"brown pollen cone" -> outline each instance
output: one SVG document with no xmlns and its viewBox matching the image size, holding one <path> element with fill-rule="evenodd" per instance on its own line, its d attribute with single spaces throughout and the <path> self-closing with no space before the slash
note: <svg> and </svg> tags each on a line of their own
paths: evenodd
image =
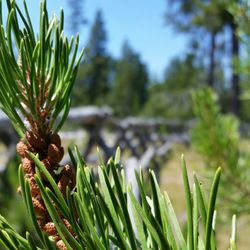
<svg viewBox="0 0 250 250">
<path fill-rule="evenodd" d="M 48 233 L 48 234 L 52 236 L 52 235 L 56 235 L 57 233 L 56 227 L 55 226 L 53 222 L 49 222 L 47 223 L 43 226 L 43 230 Z"/>
<path fill-rule="evenodd" d="M 32 176 L 29 178 L 28 179 L 29 183 L 32 196 L 33 197 L 38 197 L 36 196 L 40 195 L 40 190 L 36 182 L 34 177 Z"/>
<path fill-rule="evenodd" d="M 27 154 L 27 151 L 29 151 L 29 149 L 26 143 L 22 140 L 21 140 L 17 143 L 16 148 L 17 152 L 20 156 L 21 158 L 25 158 Z"/>
<path fill-rule="evenodd" d="M 25 174 L 29 174 L 34 175 L 35 173 L 35 167 L 33 162 L 29 159 L 25 157 L 25 158 L 22 159 L 22 163 L 23 169 Z"/>
<path fill-rule="evenodd" d="M 58 240 L 60 241 L 57 241 L 56 245 L 59 250 L 67 250 L 67 248 L 63 241 L 62 240 Z"/>
<path fill-rule="evenodd" d="M 43 218 L 43 217 L 47 216 L 47 212 L 48 213 L 46 208 L 44 204 L 40 199 L 35 199 L 37 198 L 32 197 L 32 200 L 33 204 L 36 214 Z"/>
<path fill-rule="evenodd" d="M 64 166 L 60 174 L 56 174 L 56 170 L 60 167 L 60 162 L 62 159 L 64 154 L 64 150 L 61 144 L 61 140 L 59 135 L 55 133 L 50 133 L 43 135 L 39 134 L 36 128 L 36 132 L 30 131 L 25 132 L 25 138 L 19 141 L 16 147 L 17 151 L 20 156 L 22 160 L 22 166 L 24 173 L 24 177 L 29 183 L 31 192 L 33 205 L 36 213 L 38 223 L 41 229 L 42 230 L 54 238 L 58 249 L 67 249 L 65 245 L 59 236 L 55 226 L 51 219 L 44 203 L 38 186 L 35 180 L 35 164 L 32 159 L 31 160 L 27 153 L 29 151 L 39 155 L 39 159 L 47 170 L 55 180 L 60 191 L 65 195 L 66 190 L 67 186 L 72 190 L 75 184 L 75 175 L 73 170 L 71 166 L 67 165 Z M 67 228 L 71 234 L 75 237 L 75 234 L 68 220 L 63 217 L 62 213 L 59 210 L 58 213 Z M 50 188 L 50 184 L 49 184 L 47 179 L 43 173 L 41 173 L 42 180 L 44 186 Z M 18 188 L 18 192 L 21 194 L 20 188 Z"/>
</svg>

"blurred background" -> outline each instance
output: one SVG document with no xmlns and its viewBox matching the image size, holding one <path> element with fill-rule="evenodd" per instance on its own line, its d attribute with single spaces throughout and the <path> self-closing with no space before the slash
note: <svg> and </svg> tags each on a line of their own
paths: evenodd
<svg viewBox="0 0 250 250">
<path fill-rule="evenodd" d="M 96 163 L 96 147 L 99 147 L 101 153 L 106 160 L 113 154 L 117 146 L 121 147 L 125 168 L 135 168 L 140 165 L 144 169 L 152 168 L 156 171 L 162 190 L 167 190 L 181 222 L 185 216 L 184 192 L 182 185 L 180 166 L 180 155 L 184 153 L 191 175 L 194 170 L 204 182 L 205 189 L 211 182 L 212 175 L 218 166 L 222 166 L 223 172 L 218 201 L 218 211 L 217 236 L 221 249 L 228 247 L 231 216 L 237 213 L 239 249 L 249 249 L 250 217 L 250 149 L 249 141 L 250 131 L 250 56 L 249 52 L 250 26 L 250 7 L 248 1 L 232 0 L 157 0 L 153 1 L 69 0 L 47 1 L 49 14 L 55 12 L 58 16 L 61 6 L 65 12 L 65 34 L 70 35 L 80 34 L 80 46 L 85 48 L 85 56 L 78 73 L 72 96 L 72 110 L 61 134 L 65 147 L 77 145 L 88 163 L 94 167 Z M 15 155 L 15 143 L 17 139 L 10 128 L 5 130 L 6 125 L 1 127 L 0 210 L 3 215 L 23 233 L 29 226 L 21 200 L 16 193 L 18 160 Z M 39 29 L 39 1 L 27 0 L 34 26 Z M 0 118 L 3 125 L 8 122 L 3 114 Z M 64 161 L 69 161 L 66 154 Z"/>
</svg>

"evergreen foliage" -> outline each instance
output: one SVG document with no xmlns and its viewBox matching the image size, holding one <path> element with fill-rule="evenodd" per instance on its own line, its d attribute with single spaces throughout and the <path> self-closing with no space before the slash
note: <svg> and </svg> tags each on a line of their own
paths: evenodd
<svg viewBox="0 0 250 250">
<path fill-rule="evenodd" d="M 8 220 L 14 227 L 17 231 L 22 233 L 28 230 L 33 231 L 29 221 L 31 220 L 27 220 L 28 213 L 19 194 L 16 192 L 19 185 L 18 180 L 17 166 L 19 162 L 17 156 L 16 156 L 6 164 L 6 169 L 0 172 L 0 214 Z M 19 211 L 18 213 L 15 211 Z"/>
<path fill-rule="evenodd" d="M 183 233 L 177 219 L 167 193 L 162 194 L 153 171 L 148 172 L 149 182 L 145 179 L 143 171 L 135 172 L 141 200 L 137 201 L 132 191 L 131 185 L 127 185 L 123 167 L 120 162 L 120 151 L 105 164 L 101 161 L 97 173 L 87 166 L 82 159 L 78 150 L 69 150 L 72 165 L 60 165 L 64 152 L 58 132 L 66 119 L 69 111 L 70 99 L 73 85 L 82 55 L 82 51 L 77 59 L 78 38 L 68 41 L 63 32 L 63 11 L 58 21 L 55 16 L 49 19 L 46 7 L 46 1 L 41 1 L 39 34 L 35 35 L 26 4 L 24 0 L 24 14 L 20 9 L 19 5 L 13 0 L 6 1 L 8 7 L 7 28 L 3 27 L 2 1 L 0 0 L 0 89 L 1 107 L 10 119 L 21 138 L 17 145 L 17 149 L 22 161 L 19 167 L 20 194 L 21 194 L 38 239 L 37 242 L 29 231 L 23 237 L 11 226 L 4 217 L 0 215 L 0 244 L 4 249 L 13 250 L 60 249 L 64 250 L 83 249 L 160 249 L 216 249 L 215 226 L 216 213 L 215 207 L 221 172 L 220 168 L 216 169 L 208 200 L 204 194 L 201 184 L 194 173 L 193 178 L 194 182 L 191 187 L 184 158 L 182 158 L 182 171 L 186 201 L 187 216 L 186 221 L 187 234 Z M 236 250 L 235 216 L 233 218 L 233 226 L 229 249 Z M 16 43 L 18 59 L 15 55 L 13 47 L 13 36 Z M 132 58 L 138 66 L 138 57 L 132 54 Z M 150 195 L 144 192 L 150 185 Z M 128 209 L 130 201 L 132 212 Z M 18 25 L 21 20 L 23 28 Z"/>
<path fill-rule="evenodd" d="M 215 202 L 217 194 L 221 170 L 217 170 L 211 187 L 209 199 L 207 199 L 199 181 L 194 174 L 194 185 L 190 186 L 184 159 L 182 159 L 182 171 L 186 197 L 187 215 L 187 235 L 185 236 L 182 231 L 175 214 L 167 193 L 161 193 L 153 171 L 149 171 L 149 181 L 152 195 L 146 195 L 145 190 L 148 185 L 142 172 L 135 172 L 140 192 L 141 204 L 133 194 L 131 187 L 125 180 L 123 168 L 119 162 L 119 149 L 116 154 L 115 160 L 111 159 L 106 165 L 102 163 L 98 169 L 98 181 L 93 171 L 85 165 L 77 149 L 69 152 L 77 170 L 76 192 L 71 192 L 68 188 L 66 197 L 62 199 L 59 189 L 54 185 L 54 181 L 44 166 L 35 156 L 33 157 L 37 165 L 36 172 L 36 180 L 40 188 L 47 208 L 63 241 L 68 249 L 108 249 L 112 248 L 125 249 L 215 249 L 216 245 L 214 228 L 215 220 Z M 39 227 L 35 227 L 39 240 L 38 244 L 33 241 L 29 233 L 26 234 L 26 238 L 20 237 L 4 218 L 0 216 L 0 243 L 8 249 L 55 249 L 52 239 L 47 239 L 45 235 L 40 231 Z M 19 171 L 21 184 L 24 195 L 24 200 L 31 217 L 34 212 L 32 206 L 29 185 L 24 182 L 22 169 L 20 167 Z M 230 245 L 231 250 L 236 249 L 235 243 L 236 239 L 235 226 L 234 222 Z M 42 174 L 48 177 L 52 188 L 45 188 L 41 181 Z M 62 212 L 71 226 L 66 228 L 59 218 Z M 132 212 L 128 208 L 128 200 L 131 204 Z M 200 232 L 202 226 L 204 234 Z"/>
<path fill-rule="evenodd" d="M 87 23 L 87 21 L 85 17 L 84 8 L 84 0 L 67 0 L 68 3 L 71 9 L 70 18 L 70 28 L 73 33 L 78 33 L 82 26 Z"/>
<path fill-rule="evenodd" d="M 25 13 L 22 13 L 15 1 L 7 0 L 8 14 L 8 18 L 6 28 L 4 28 L 2 10 L 2 1 L 0 1 L 0 23 L 1 27 L 0 40 L 0 76 L 1 86 L 0 91 L 1 107 L 10 119 L 13 125 L 22 138 L 25 132 L 30 126 L 42 133 L 46 133 L 50 130 L 57 131 L 61 128 L 69 110 L 70 100 L 70 96 L 78 67 L 83 53 L 77 58 L 77 53 L 79 38 L 69 40 L 63 35 L 64 19 L 64 14 L 62 10 L 59 21 L 54 15 L 50 20 L 46 9 L 46 2 L 41 2 L 40 21 L 40 33 L 37 37 L 33 29 L 25 1 L 24 0 Z M 15 44 L 18 51 L 18 61 L 15 54 L 13 43 Z M 26 118 L 28 124 L 25 124 L 23 117 Z M 62 111 L 62 117 L 58 117 Z"/>
<path fill-rule="evenodd" d="M 249 41 L 250 43 L 250 32 L 249 28 L 250 20 L 250 14 L 249 12 L 250 6 L 248 1 L 242 1 L 240 5 L 235 3 L 228 6 L 228 9 L 234 17 L 238 27 L 237 31 L 237 35 L 242 46 L 240 58 L 234 60 L 234 64 L 235 68 L 241 77 L 241 90 L 242 88 L 241 97 L 241 103 L 242 105 L 240 118 L 244 121 L 250 122 L 249 108 L 250 98 L 249 84 L 250 74 L 249 68 L 250 64 L 249 58 L 250 52 Z"/>
<path fill-rule="evenodd" d="M 250 156 L 240 148 L 239 123 L 237 118 L 231 115 L 225 115 L 221 114 L 216 95 L 211 89 L 204 89 L 193 93 L 194 111 L 198 122 L 192 131 L 192 141 L 196 148 L 205 158 L 207 163 L 210 168 L 215 168 L 220 165 L 223 168 L 222 189 L 221 193 L 224 201 L 231 213 L 249 213 L 250 209 L 249 204 L 250 190 L 249 165 Z"/>
<path fill-rule="evenodd" d="M 24 0 L 24 14 L 15 1 L 7 0 L 8 15 L 6 29 L 3 25 L 2 14 L 2 1 L 0 1 L 0 23 L 1 27 L 0 38 L 0 79 L 1 83 L 0 88 L 1 108 L 7 115 L 21 138 L 16 147 L 18 153 L 22 160 L 23 180 L 30 189 L 30 195 L 29 200 L 33 209 L 32 218 L 35 227 L 52 236 L 58 248 L 62 250 L 65 245 L 62 240 L 57 231 L 53 230 L 54 224 L 45 206 L 45 200 L 42 199 L 41 192 L 35 178 L 35 162 L 31 155 L 36 155 L 42 162 L 53 178 L 60 192 L 61 196 L 65 195 L 66 187 L 73 189 L 75 181 L 75 176 L 72 167 L 68 165 L 62 166 L 60 162 L 64 154 L 64 150 L 61 144 L 60 136 L 57 133 L 62 126 L 68 114 L 70 105 L 72 88 L 83 53 L 83 51 L 77 56 L 79 37 L 69 39 L 63 34 L 64 15 L 62 10 L 59 21 L 54 15 L 50 20 L 47 12 L 46 1 L 41 1 L 40 10 L 40 27 L 39 34 L 35 35 L 26 4 Z M 49 186 L 47 177 L 43 176 L 40 180 L 46 187 Z M 13 47 L 14 41 L 16 46 L 18 54 L 18 58 L 16 58 Z M 67 227 L 68 223 L 62 213 L 60 217 Z M 19 188 L 18 191 L 24 197 L 24 191 Z"/>
<path fill-rule="evenodd" d="M 230 109 L 234 114 L 239 115 L 240 111 L 240 80 L 239 75 L 234 66 L 234 61 L 239 58 L 239 47 L 240 45 L 238 37 L 236 36 L 237 28 L 237 23 L 234 17 L 229 10 L 229 6 L 238 4 L 240 5 L 239 1 L 235 0 L 229 1 L 222 0 L 214 1 L 202 1 L 204 0 L 184 1 L 180 0 L 172 4 L 172 1 L 168 1 L 169 7 L 166 16 L 168 21 L 172 22 L 175 27 L 180 31 L 189 32 L 194 38 L 201 48 L 206 48 L 205 52 L 208 63 L 207 70 L 208 68 L 208 75 L 207 82 L 210 87 L 215 87 L 217 82 L 215 73 L 216 69 L 216 52 L 218 51 L 217 40 L 218 35 L 225 33 L 225 27 L 229 28 L 230 34 L 230 39 L 227 41 L 230 45 L 230 52 L 229 57 L 231 61 L 231 81 L 230 85 L 231 91 L 230 95 L 231 103 Z M 207 34 L 210 37 L 209 40 L 204 39 L 200 39 L 201 35 L 200 31 L 202 32 L 204 38 Z M 210 51 L 207 56 L 206 51 Z M 220 57 L 218 61 L 222 61 Z"/>
<path fill-rule="evenodd" d="M 187 119 L 193 117 L 191 95 L 191 90 L 200 87 L 205 81 L 205 70 L 204 68 L 193 54 L 188 54 L 181 58 L 174 58 L 170 63 L 165 72 L 165 76 L 163 82 L 150 86 L 149 91 L 149 97 L 143 110 L 143 114 L 153 117 L 154 116 L 163 116 L 171 119 Z"/>
<path fill-rule="evenodd" d="M 74 104 L 104 104 L 108 93 L 110 88 L 109 78 L 110 62 L 110 58 L 107 52 L 106 46 L 107 40 L 107 36 L 101 11 L 99 10 L 96 14 L 94 23 L 91 29 L 90 34 L 89 40 L 86 47 L 86 51 L 85 62 L 81 65 L 79 73 L 76 82 L 76 88 L 74 92 Z"/>
<path fill-rule="evenodd" d="M 134 115 L 138 114 L 141 110 L 147 99 L 147 91 L 149 82 L 147 69 L 146 65 L 142 62 L 140 57 L 138 53 L 134 52 L 130 45 L 125 41 L 122 48 L 122 54 L 121 59 L 117 61 L 116 65 L 116 69 L 114 79 L 114 85 L 110 94 L 110 103 L 114 110 L 116 115 L 123 116 Z"/>
</svg>

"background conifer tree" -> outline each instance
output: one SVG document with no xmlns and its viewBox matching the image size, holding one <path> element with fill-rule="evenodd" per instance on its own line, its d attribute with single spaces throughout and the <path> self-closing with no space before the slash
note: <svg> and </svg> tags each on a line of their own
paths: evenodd
<svg viewBox="0 0 250 250">
<path fill-rule="evenodd" d="M 85 59 L 79 71 L 76 83 L 76 88 L 74 92 L 74 104 L 104 104 L 108 93 L 110 88 L 109 77 L 110 58 L 107 51 L 107 35 L 103 18 L 102 13 L 99 9 L 95 16 L 94 22 L 91 28 L 90 32 L 90 36 L 86 46 L 86 54 Z"/>
<path fill-rule="evenodd" d="M 121 58 L 117 61 L 114 80 L 114 84 L 110 96 L 110 101 L 114 109 L 115 113 L 121 116 L 132 115 L 138 114 L 141 110 L 147 99 L 148 92 L 147 94 L 149 80 L 147 68 L 145 64 L 141 60 L 139 54 L 134 51 L 131 47 L 127 41 L 125 41 L 122 47 L 122 53 Z"/>
</svg>

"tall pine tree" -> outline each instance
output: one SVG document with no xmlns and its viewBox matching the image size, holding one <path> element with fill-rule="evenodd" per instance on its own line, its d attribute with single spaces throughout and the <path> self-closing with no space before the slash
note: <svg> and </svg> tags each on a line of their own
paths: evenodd
<svg viewBox="0 0 250 250">
<path fill-rule="evenodd" d="M 134 52 L 130 45 L 125 41 L 122 47 L 122 55 L 121 59 L 117 61 L 116 70 L 114 80 L 114 85 L 110 97 L 110 102 L 116 114 L 121 116 L 134 115 L 138 114 L 141 110 L 146 101 L 147 96 L 148 78 L 148 74 L 146 65 L 142 62 L 140 57 L 138 53 Z"/>
<path fill-rule="evenodd" d="M 69 6 L 71 10 L 70 14 L 69 21 L 71 31 L 75 34 L 78 32 L 80 33 L 81 26 L 85 25 L 87 22 L 87 21 L 84 14 L 84 0 L 67 0 Z"/>
<path fill-rule="evenodd" d="M 102 13 L 99 9 L 96 14 L 94 22 L 91 28 L 90 35 L 86 48 L 86 53 L 85 60 L 82 66 L 79 70 L 78 76 L 76 82 L 77 87 L 75 89 L 75 104 L 101 104 L 105 103 L 107 94 L 108 94 L 110 88 L 109 79 L 109 72 L 110 58 L 108 54 L 106 49 L 107 41 L 107 36 L 103 18 Z"/>
<path fill-rule="evenodd" d="M 231 44 L 231 51 L 230 55 L 232 64 L 231 89 L 231 111 L 237 115 L 239 114 L 240 108 L 240 103 L 239 99 L 240 91 L 240 81 L 238 73 L 234 69 L 233 65 L 234 60 L 239 57 L 239 41 L 236 35 L 237 26 L 235 22 L 234 17 L 228 10 L 229 4 L 236 4 L 240 1 L 236 0 L 196 0 L 187 1 L 183 0 L 177 0 L 173 5 L 173 1 L 167 0 L 169 7 L 167 13 L 168 20 L 170 21 L 181 31 L 191 32 L 194 37 L 197 33 L 197 29 L 199 29 L 210 36 L 209 44 L 205 42 L 207 40 L 198 38 L 200 45 L 206 46 L 211 49 L 209 50 L 208 81 L 207 79 L 208 85 L 213 86 L 215 85 L 215 68 L 216 37 L 220 34 L 225 34 L 225 27 L 229 28 L 230 35 L 230 39 L 226 42 Z M 196 30 L 196 32 L 192 32 L 192 31 Z"/>
</svg>

